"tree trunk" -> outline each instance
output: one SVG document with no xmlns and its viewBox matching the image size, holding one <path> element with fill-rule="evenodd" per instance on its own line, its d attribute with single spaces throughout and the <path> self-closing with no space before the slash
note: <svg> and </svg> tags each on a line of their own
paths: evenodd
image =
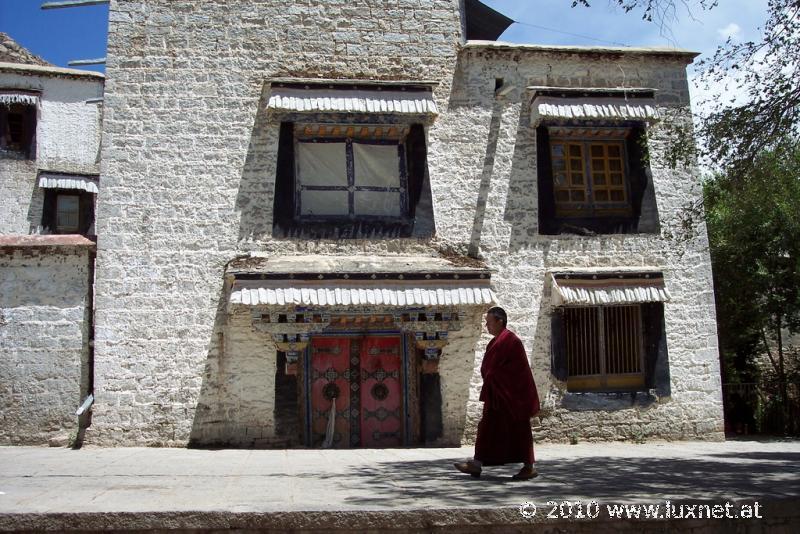
<svg viewBox="0 0 800 534">
<path fill-rule="evenodd" d="M 789 406 L 787 380 L 785 372 L 783 344 L 782 339 L 782 315 L 778 314 L 777 319 L 776 331 L 779 373 L 779 381 L 781 396 L 783 427 L 784 433 L 787 434 L 792 430 L 788 427 L 794 423 L 790 421 L 789 412 Z"/>
</svg>

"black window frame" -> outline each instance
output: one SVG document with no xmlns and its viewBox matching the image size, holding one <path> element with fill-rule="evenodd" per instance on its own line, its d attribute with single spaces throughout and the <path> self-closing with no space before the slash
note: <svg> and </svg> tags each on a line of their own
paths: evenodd
<svg viewBox="0 0 800 534">
<path fill-rule="evenodd" d="M 671 392 L 669 362 L 666 340 L 666 333 L 664 315 L 664 304 L 660 302 L 653 303 L 637 303 L 640 309 L 641 325 L 643 341 L 642 350 L 644 381 L 640 387 L 613 387 L 571 390 L 567 391 L 582 393 L 624 393 L 654 390 L 657 397 L 669 397 Z M 566 347 L 566 335 L 565 315 L 567 307 L 559 307 L 553 309 L 551 315 L 551 373 L 556 380 L 568 384 L 569 380 L 568 357 Z M 586 306 L 580 308 L 597 308 L 597 306 Z"/>
<path fill-rule="evenodd" d="M 9 104 L 0 104 L 0 157 L 12 155 L 21 156 L 26 159 L 35 159 L 36 151 L 36 134 L 38 113 L 36 105 L 24 103 L 13 103 Z M 16 140 L 12 139 L 11 124 L 11 117 L 19 117 L 21 131 Z"/>
<path fill-rule="evenodd" d="M 344 144 L 347 176 L 347 186 L 310 186 L 301 184 L 295 179 L 294 219 L 301 223 L 317 222 L 326 223 L 348 223 L 355 220 L 366 221 L 392 221 L 400 223 L 408 221 L 409 217 L 409 204 L 407 166 L 405 139 L 394 141 L 355 139 L 348 137 L 319 137 L 304 139 L 295 136 L 294 141 L 296 154 L 300 143 L 329 143 Z M 397 188 L 381 188 L 370 186 L 360 186 L 355 183 L 355 165 L 354 144 L 382 146 L 396 146 L 398 153 L 398 164 L 399 184 Z M 302 208 L 301 199 L 303 191 L 339 191 L 348 193 L 348 215 L 302 215 Z M 384 216 L 355 213 L 356 194 L 360 192 L 377 191 L 384 192 L 399 192 L 399 216 Z M 297 175 L 298 158 L 295 158 L 295 178 Z"/>
<path fill-rule="evenodd" d="M 396 116 L 363 114 L 350 117 L 333 116 L 329 118 L 324 115 L 314 117 L 289 117 L 280 123 L 273 207 L 273 237 L 309 239 L 330 238 L 334 239 L 427 238 L 434 236 L 433 211 L 431 202 L 419 202 L 424 195 L 430 198 L 430 185 L 427 161 L 427 144 L 424 121 L 404 120 Z M 408 132 L 403 141 L 403 154 L 402 163 L 405 169 L 406 181 L 405 193 L 407 205 L 400 217 L 365 215 L 351 217 L 333 216 L 311 217 L 298 215 L 296 164 L 296 127 L 305 123 L 399 126 L 408 127 Z M 419 224 L 421 217 L 430 222 Z"/>
<path fill-rule="evenodd" d="M 538 221 L 538 232 L 542 235 L 574 234 L 583 235 L 629 233 L 640 233 L 659 234 L 660 223 L 647 150 L 647 128 L 645 123 L 636 121 L 613 122 L 571 120 L 567 121 L 545 121 L 536 128 L 537 148 Z M 566 216 L 557 214 L 554 181 L 554 172 L 551 151 L 551 128 L 577 128 L 590 130 L 623 129 L 627 132 L 624 139 L 625 159 L 623 163 L 630 210 L 630 215 L 597 213 L 592 213 L 585 216 Z M 598 138 L 576 136 L 575 142 L 589 143 Z"/>
<path fill-rule="evenodd" d="M 42 227 L 50 233 L 63 235 L 78 234 L 91 238 L 97 237 L 89 231 L 93 229 L 95 218 L 95 194 L 78 189 L 47 188 L 42 191 L 44 191 L 44 199 L 42 215 Z M 60 231 L 57 227 L 57 205 L 59 196 L 75 196 L 79 197 L 79 224 L 76 232 L 68 231 Z"/>
</svg>

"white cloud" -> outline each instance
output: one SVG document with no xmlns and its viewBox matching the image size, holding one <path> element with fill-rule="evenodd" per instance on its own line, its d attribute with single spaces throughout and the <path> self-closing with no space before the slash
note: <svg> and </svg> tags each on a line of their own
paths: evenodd
<svg viewBox="0 0 800 534">
<path fill-rule="evenodd" d="M 731 38 L 736 39 L 741 32 L 741 28 L 737 23 L 731 22 L 726 26 L 722 28 L 717 29 L 718 35 L 724 40 Z"/>
</svg>

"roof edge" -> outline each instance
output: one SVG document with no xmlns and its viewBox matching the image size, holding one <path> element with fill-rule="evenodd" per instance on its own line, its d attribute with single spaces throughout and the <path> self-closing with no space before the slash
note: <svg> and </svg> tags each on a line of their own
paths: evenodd
<svg viewBox="0 0 800 534">
<path fill-rule="evenodd" d="M 463 46 L 463 50 L 476 50 L 485 49 L 501 51 L 515 51 L 572 54 L 623 55 L 643 55 L 673 57 L 681 58 L 690 62 L 701 53 L 683 49 L 664 47 L 627 47 L 593 46 L 553 45 L 523 44 L 495 41 L 486 41 L 470 40 Z"/>
<path fill-rule="evenodd" d="M 105 75 L 99 72 L 58 67 L 41 66 L 35 65 L 0 62 L 0 71 L 7 72 L 13 72 L 23 74 L 45 75 L 56 76 L 62 76 L 84 78 L 91 78 L 100 81 L 105 81 Z"/>
</svg>

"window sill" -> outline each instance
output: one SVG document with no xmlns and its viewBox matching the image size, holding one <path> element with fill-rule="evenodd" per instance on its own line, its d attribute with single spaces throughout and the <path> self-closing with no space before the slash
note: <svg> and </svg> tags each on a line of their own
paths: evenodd
<svg viewBox="0 0 800 534">
<path fill-rule="evenodd" d="M 353 221 L 301 222 L 293 221 L 286 223 L 277 223 L 273 225 L 273 238 L 280 239 L 370 239 L 429 238 L 434 236 L 433 229 L 420 228 L 413 220 L 410 219 L 398 222 L 376 221 Z"/>
<path fill-rule="evenodd" d="M 0 159 L 5 159 L 27 161 L 32 161 L 36 158 L 30 156 L 28 150 L 16 150 L 4 148 L 0 150 Z"/>
<path fill-rule="evenodd" d="M 565 392 L 560 403 L 562 408 L 572 411 L 613 411 L 637 407 L 642 408 L 650 406 L 664 400 L 656 395 L 655 390 L 651 390 L 590 392 Z"/>
<path fill-rule="evenodd" d="M 638 234 L 651 235 L 660 234 L 660 228 L 640 228 L 639 220 L 635 218 L 598 218 L 557 218 L 539 222 L 538 235 L 550 235 L 554 236 L 561 235 L 594 237 L 600 235 Z"/>
</svg>

